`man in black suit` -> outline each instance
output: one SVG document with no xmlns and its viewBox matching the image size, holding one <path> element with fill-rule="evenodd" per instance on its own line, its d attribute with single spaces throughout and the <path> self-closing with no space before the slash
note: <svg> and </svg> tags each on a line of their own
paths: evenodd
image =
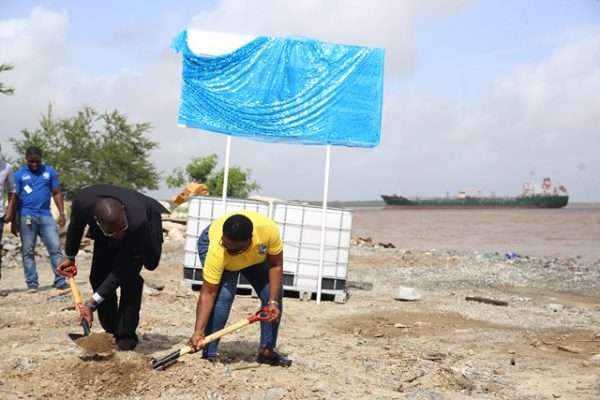
<svg viewBox="0 0 600 400">
<path fill-rule="evenodd" d="M 113 334 L 120 350 L 133 350 L 139 341 L 136 332 L 138 324 L 142 298 L 143 280 L 140 274 L 142 266 L 149 270 L 154 270 L 159 264 L 163 243 L 161 213 L 169 213 L 159 202 L 140 193 L 120 187 L 108 185 L 93 185 L 80 190 L 73 200 L 70 219 L 65 246 L 65 257 L 57 269 L 60 274 L 76 273 L 75 260 L 85 228 L 89 225 L 88 236 L 95 241 L 90 276 L 90 282 L 94 291 L 92 297 L 88 299 L 80 310 L 80 319 L 86 319 L 91 327 L 93 319 L 93 311 L 97 309 L 100 323 L 106 332 Z M 120 300 L 117 299 L 116 290 L 120 286 Z"/>
</svg>

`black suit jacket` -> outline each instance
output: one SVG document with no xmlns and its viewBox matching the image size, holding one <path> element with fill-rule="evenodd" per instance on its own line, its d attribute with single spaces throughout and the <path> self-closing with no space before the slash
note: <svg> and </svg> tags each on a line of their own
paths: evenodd
<svg viewBox="0 0 600 400">
<path fill-rule="evenodd" d="M 119 246 L 115 246 L 115 251 L 127 254 L 135 254 L 141 256 L 143 265 L 149 270 L 153 270 L 158 266 L 161 255 L 163 238 L 162 231 L 161 213 L 169 212 L 156 200 L 135 191 L 111 185 L 92 185 L 81 190 L 77 193 L 72 203 L 71 213 L 65 246 L 65 254 L 69 257 L 73 257 L 77 254 L 86 226 L 89 226 L 89 236 L 96 240 L 114 240 L 105 237 L 97 225 L 94 215 L 95 206 L 100 199 L 108 197 L 118 199 L 124 206 L 128 224 L 128 228 Z M 101 267 L 106 268 L 112 268 L 113 270 L 102 287 L 104 293 L 97 292 L 104 297 L 107 291 L 116 289 L 127 272 L 128 265 L 114 265 Z"/>
</svg>

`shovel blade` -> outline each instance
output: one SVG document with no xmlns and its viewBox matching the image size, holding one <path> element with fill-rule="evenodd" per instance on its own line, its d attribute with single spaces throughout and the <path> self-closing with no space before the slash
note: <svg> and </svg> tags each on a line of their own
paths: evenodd
<svg viewBox="0 0 600 400">
<path fill-rule="evenodd" d="M 69 338 L 74 341 L 75 341 L 87 335 L 82 334 L 72 333 L 68 333 Z"/>
<path fill-rule="evenodd" d="M 85 336 L 89 336 L 90 334 L 90 328 L 88 323 L 85 319 L 83 320 L 82 320 L 83 334 L 69 333 L 68 334 L 69 337 L 74 341 L 75 341 L 80 338 Z"/>
</svg>

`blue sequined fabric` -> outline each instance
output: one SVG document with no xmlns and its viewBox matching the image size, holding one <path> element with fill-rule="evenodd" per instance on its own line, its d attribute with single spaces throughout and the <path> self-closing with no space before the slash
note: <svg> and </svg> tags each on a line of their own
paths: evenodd
<svg viewBox="0 0 600 400">
<path fill-rule="evenodd" d="M 384 49 L 326 43 L 306 38 L 284 38 L 259 37 L 231 53 L 218 56 L 206 56 L 194 54 L 187 45 L 187 30 L 174 39 L 172 47 L 183 55 L 182 87 L 179 114 L 179 123 L 187 126 L 256 140 L 308 144 L 326 144 L 356 147 L 373 147 L 378 145 L 380 137 L 383 82 Z"/>
</svg>

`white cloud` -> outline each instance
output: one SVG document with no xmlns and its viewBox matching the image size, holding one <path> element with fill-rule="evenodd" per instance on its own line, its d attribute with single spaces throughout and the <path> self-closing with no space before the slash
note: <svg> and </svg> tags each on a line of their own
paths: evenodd
<svg viewBox="0 0 600 400">
<path fill-rule="evenodd" d="M 203 29 L 276 36 L 301 35 L 332 42 L 360 44 L 386 48 L 386 81 L 381 146 L 373 149 L 332 148 L 329 199 L 375 199 L 379 194 L 398 191 L 414 195 L 433 195 L 473 187 L 502 194 L 516 194 L 531 169 L 535 168 L 539 178 L 548 175 L 568 185 L 575 200 L 600 200 L 600 164 L 597 154 L 600 149 L 600 97 L 600 35 L 597 28 L 578 35 L 569 35 L 550 57 L 532 64 L 521 64 L 504 76 L 479 89 L 478 95 L 462 103 L 449 99 L 434 88 L 427 94 L 410 86 L 411 74 L 418 66 L 415 31 L 420 24 L 433 18 L 447 18 L 473 5 L 473 1 L 440 2 L 436 1 L 416 2 L 378 1 L 376 7 L 360 7 L 365 2 L 353 1 L 227 1 L 208 12 L 193 17 L 189 27 Z M 144 63 L 100 73 L 85 69 L 77 60 L 82 54 L 93 58 L 94 49 L 82 49 L 72 44 L 68 13 L 35 8 L 27 18 L 0 21 L 0 44 L 5 62 L 15 63 L 15 70 L 1 74 L 2 82 L 17 89 L 14 96 L 0 96 L 1 140 L 5 151 L 10 150 L 9 137 L 19 137 L 21 128 L 34 129 L 50 100 L 54 103 L 57 116 L 70 116 L 85 104 L 102 111 L 117 109 L 127 114 L 132 122 L 151 122 L 155 128 L 151 135 L 162 147 L 153 154 L 153 161 L 159 170 L 169 173 L 175 166 L 184 165 L 192 157 L 216 153 L 224 160 L 225 136 L 176 126 L 181 74 L 180 55 L 167 47 Z M 252 169 L 252 178 L 261 184 L 265 195 L 293 199 L 320 199 L 322 195 L 325 147 L 272 144 L 233 139 L 231 164 Z M 143 36 L 133 31 L 127 39 L 130 46 L 142 46 Z M 113 33 L 107 29 L 107 41 L 99 44 L 115 43 Z M 169 197 L 171 190 L 161 190 L 156 196 Z M 173 28 L 173 37 L 184 27 Z"/>
<path fill-rule="evenodd" d="M 190 27 L 198 29 L 257 35 L 281 37 L 294 36 L 305 36 L 324 41 L 382 48 L 386 48 L 386 68 L 407 73 L 413 70 L 416 64 L 415 33 L 415 25 L 424 20 L 442 15 L 453 15 L 477 2 L 473 0 L 454 0 L 442 2 L 432 0 L 413 2 L 390 0 L 379 0 L 367 5 L 364 0 L 305 0 L 301 1 L 271 0 L 230 0 L 222 2 L 216 9 L 203 12 L 191 19 Z"/>
</svg>

